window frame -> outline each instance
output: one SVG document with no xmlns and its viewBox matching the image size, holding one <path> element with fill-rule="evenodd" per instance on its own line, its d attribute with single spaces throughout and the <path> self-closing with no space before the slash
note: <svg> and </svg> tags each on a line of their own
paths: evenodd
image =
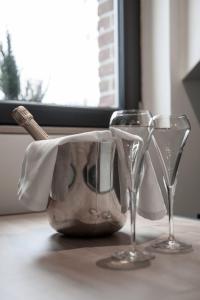
<svg viewBox="0 0 200 300">
<path fill-rule="evenodd" d="M 18 105 L 23 105 L 32 113 L 36 120 L 41 126 L 62 127 L 80 127 L 107 128 L 109 125 L 109 120 L 113 111 L 121 109 L 137 109 L 141 100 L 141 84 L 140 49 L 140 0 L 118 0 L 118 42 L 119 74 L 118 83 L 119 107 L 117 108 L 98 108 L 72 107 L 47 104 L 38 104 L 15 101 L 9 102 L 5 101 L 1 101 L 0 106 L 1 117 L 0 120 L 0 125 L 17 125 L 11 116 L 11 111 Z"/>
</svg>

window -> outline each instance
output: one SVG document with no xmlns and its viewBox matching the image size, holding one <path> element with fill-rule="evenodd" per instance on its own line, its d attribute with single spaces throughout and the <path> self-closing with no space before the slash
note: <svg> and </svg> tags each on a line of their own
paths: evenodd
<svg viewBox="0 0 200 300">
<path fill-rule="evenodd" d="M 23 104 L 30 110 L 41 125 L 89 127 L 107 127 L 109 119 L 113 109 L 137 107 L 140 96 L 140 67 L 139 44 L 139 1 L 125 0 L 79 0 L 67 2 L 63 0 L 55 1 L 44 1 L 7 0 L 4 7 L 5 12 L 0 22 L 1 27 L 6 33 L 3 44 L 3 51 L 8 51 L 8 39 L 11 45 L 19 77 L 20 91 L 13 102 L 6 100 L 5 94 L 1 90 L 0 98 L 1 124 L 15 124 L 10 115 L 10 111 L 24 100 L 27 100 Z M 6 18 L 6 12 L 11 15 Z M 10 22 L 8 27 L 7 18 Z"/>
</svg>

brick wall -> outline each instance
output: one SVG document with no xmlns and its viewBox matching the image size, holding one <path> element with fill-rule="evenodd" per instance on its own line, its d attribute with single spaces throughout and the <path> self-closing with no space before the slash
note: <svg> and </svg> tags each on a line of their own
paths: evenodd
<svg viewBox="0 0 200 300">
<path fill-rule="evenodd" d="M 99 0 L 98 9 L 98 13 L 99 19 L 98 24 L 98 28 L 99 36 L 98 34 L 99 54 L 99 77 L 100 79 L 99 83 L 100 95 L 100 101 L 99 106 L 103 107 L 110 106 L 114 106 L 115 102 L 115 66 L 114 62 L 115 58 L 114 43 L 114 0 Z"/>
</svg>

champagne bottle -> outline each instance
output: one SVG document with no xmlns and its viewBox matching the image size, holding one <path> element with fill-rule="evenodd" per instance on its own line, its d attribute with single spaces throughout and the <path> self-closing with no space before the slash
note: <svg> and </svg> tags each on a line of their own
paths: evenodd
<svg viewBox="0 0 200 300">
<path fill-rule="evenodd" d="M 25 128 L 28 133 L 36 140 L 41 140 L 48 139 L 49 137 L 47 133 L 42 129 L 34 119 L 31 113 L 23 106 L 18 106 L 13 110 L 11 114 L 12 116 L 19 125 Z"/>
</svg>

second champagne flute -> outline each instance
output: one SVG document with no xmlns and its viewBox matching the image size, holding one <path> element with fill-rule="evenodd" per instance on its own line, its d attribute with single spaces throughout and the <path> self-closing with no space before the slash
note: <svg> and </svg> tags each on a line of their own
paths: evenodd
<svg viewBox="0 0 200 300">
<path fill-rule="evenodd" d="M 185 115 L 158 115 L 153 118 L 154 120 L 154 126 L 153 141 L 156 147 L 162 170 L 163 176 L 163 181 L 165 185 L 167 193 L 168 202 L 169 222 L 169 231 L 168 238 L 154 243 L 151 248 L 157 252 L 168 253 L 168 254 L 189 252 L 192 251 L 192 246 L 176 239 L 174 234 L 173 211 L 175 190 L 176 190 L 178 168 L 182 155 L 184 147 L 191 129 L 189 121 Z"/>
</svg>

